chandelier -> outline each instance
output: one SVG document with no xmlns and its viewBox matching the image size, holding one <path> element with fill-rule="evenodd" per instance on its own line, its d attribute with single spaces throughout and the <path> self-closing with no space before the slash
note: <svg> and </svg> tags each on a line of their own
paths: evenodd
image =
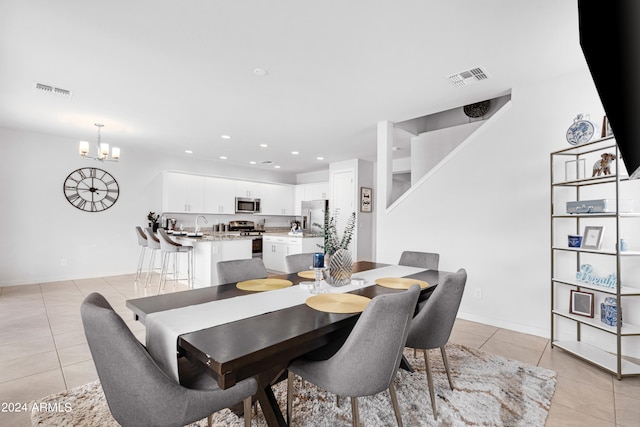
<svg viewBox="0 0 640 427">
<path fill-rule="evenodd" d="M 80 141 L 79 146 L 79 154 L 83 157 L 89 158 L 100 161 L 113 161 L 117 162 L 120 158 L 120 149 L 114 146 L 111 150 L 111 158 L 109 158 L 110 151 L 109 148 L 109 144 L 101 142 L 101 129 L 104 125 L 100 123 L 93 124 L 98 128 L 97 149 L 97 157 L 89 156 L 89 147 L 90 143 L 86 141 Z"/>
</svg>

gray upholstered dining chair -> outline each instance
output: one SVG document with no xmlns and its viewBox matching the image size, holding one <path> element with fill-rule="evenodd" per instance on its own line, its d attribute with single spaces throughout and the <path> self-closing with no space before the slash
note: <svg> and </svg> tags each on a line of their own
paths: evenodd
<svg viewBox="0 0 640 427">
<path fill-rule="evenodd" d="M 439 259 L 440 255 L 437 253 L 426 252 L 410 251 L 403 251 L 398 264 L 400 265 L 423 268 L 427 269 L 438 270 L 439 264 Z M 420 301 L 417 306 L 420 308 L 424 305 L 425 301 Z M 429 295 L 434 289 L 429 289 L 426 294 Z M 416 351 L 414 348 L 414 357 L 416 357 Z"/>
<path fill-rule="evenodd" d="M 349 396 L 351 400 L 353 426 L 359 426 L 357 397 L 374 395 L 388 389 L 391 397 L 398 425 L 403 426 L 393 381 L 400 364 L 410 323 L 420 290 L 417 284 L 406 291 L 378 296 L 372 299 L 363 312 L 343 345 L 333 356 L 325 360 L 312 360 L 302 357 L 294 360 L 288 367 L 287 413 L 289 424 L 291 424 L 293 374 L 295 374 L 325 390 L 340 396 Z"/>
<path fill-rule="evenodd" d="M 449 368 L 445 349 L 445 345 L 448 341 L 459 309 L 467 278 L 466 269 L 460 269 L 455 273 L 451 274 L 446 277 L 443 283 L 437 286 L 429 298 L 412 320 L 409 331 L 406 346 L 411 348 L 423 350 L 427 380 L 432 404 L 434 419 L 437 419 L 437 409 L 428 352 L 429 349 L 440 348 L 448 380 L 452 391 L 454 386 Z"/>
<path fill-rule="evenodd" d="M 438 270 L 439 262 L 439 257 L 440 257 L 438 253 L 423 252 L 411 251 L 403 251 L 400 258 L 398 265 L 417 267 L 428 269 Z"/>
<path fill-rule="evenodd" d="M 251 258 L 249 259 L 244 259 L 221 261 L 217 263 L 216 267 L 218 276 L 218 280 L 220 284 L 236 283 L 236 282 L 261 278 L 266 278 L 268 275 L 266 268 L 261 258 Z"/>
<path fill-rule="evenodd" d="M 162 371 L 144 347 L 131 332 L 128 327 L 102 295 L 98 293 L 90 293 L 81 304 L 81 315 L 87 340 L 109 408 L 115 420 L 123 426 L 183 426 L 207 417 L 211 427 L 211 414 L 219 410 L 244 401 L 245 426 L 249 426 L 251 421 L 251 396 L 255 394 L 257 389 L 257 381 L 253 378 L 243 380 L 227 390 L 220 389 L 215 381 L 206 373 L 184 358 L 179 359 L 180 384 L 173 380 Z"/>
<path fill-rule="evenodd" d="M 287 269 L 287 273 L 295 273 L 312 269 L 314 258 L 314 252 L 307 252 L 309 253 L 304 253 L 288 255 L 285 258 L 286 265 Z"/>
</svg>

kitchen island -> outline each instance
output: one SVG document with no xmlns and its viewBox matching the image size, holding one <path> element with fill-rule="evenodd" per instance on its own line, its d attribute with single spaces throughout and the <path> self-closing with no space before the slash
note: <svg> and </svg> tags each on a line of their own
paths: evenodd
<svg viewBox="0 0 640 427">
<path fill-rule="evenodd" d="M 294 254 L 313 252 L 322 252 L 323 238 L 316 235 L 281 233 L 274 233 L 263 235 L 263 260 L 266 268 L 271 271 L 281 272 L 283 273 L 287 272 L 286 260 L 286 256 Z"/>
<path fill-rule="evenodd" d="M 221 284 L 218 279 L 216 264 L 220 261 L 239 259 L 248 259 L 252 257 L 252 236 L 241 236 L 236 233 L 217 233 L 209 234 L 205 233 L 202 237 L 171 236 L 177 242 L 186 245 L 190 245 L 194 247 L 194 261 L 195 265 L 194 278 L 195 287 L 198 288 L 210 286 L 215 286 Z M 180 268 L 181 275 L 187 272 L 186 259 L 182 261 Z"/>
<path fill-rule="evenodd" d="M 178 236 L 171 236 L 176 242 L 194 247 L 194 261 L 195 265 L 194 278 L 194 286 L 198 288 L 220 285 L 217 273 L 217 263 L 221 261 L 252 258 L 252 244 L 255 236 L 248 235 L 241 235 L 237 232 L 219 232 L 214 233 L 205 233 L 200 237 L 190 237 L 186 235 Z M 265 266 L 271 273 L 283 273 L 287 271 L 286 264 L 286 255 L 308 252 L 317 252 L 322 251 L 323 238 L 316 235 L 300 234 L 291 235 L 285 232 L 268 232 L 263 235 L 262 256 Z M 186 257 L 180 261 L 180 275 L 186 277 L 187 269 Z"/>
</svg>

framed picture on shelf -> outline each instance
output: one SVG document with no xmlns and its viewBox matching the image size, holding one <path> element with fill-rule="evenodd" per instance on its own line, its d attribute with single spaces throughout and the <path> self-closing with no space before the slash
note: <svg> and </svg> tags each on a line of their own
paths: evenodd
<svg viewBox="0 0 640 427">
<path fill-rule="evenodd" d="M 593 293 L 574 290 L 571 290 L 570 301 L 570 313 L 593 318 L 594 316 L 594 295 Z"/>
<path fill-rule="evenodd" d="M 367 187 L 361 187 L 360 192 L 360 212 L 372 212 L 372 189 Z"/>
<path fill-rule="evenodd" d="M 565 181 L 570 181 L 584 179 L 586 176 L 586 159 L 579 159 L 577 160 L 573 160 L 565 161 Z"/>
<path fill-rule="evenodd" d="M 601 137 L 603 138 L 614 135 L 613 134 L 613 132 L 611 128 L 609 120 L 608 120 L 606 114 L 603 118 L 601 134 Z"/>
<path fill-rule="evenodd" d="M 587 249 L 599 250 L 602 242 L 604 227 L 602 226 L 586 226 L 584 231 L 582 243 L 581 248 Z"/>
</svg>

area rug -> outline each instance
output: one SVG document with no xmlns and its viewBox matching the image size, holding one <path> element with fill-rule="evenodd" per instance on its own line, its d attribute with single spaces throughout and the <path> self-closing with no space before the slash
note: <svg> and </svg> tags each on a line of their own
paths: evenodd
<svg viewBox="0 0 640 427">
<path fill-rule="evenodd" d="M 544 426 L 556 384 L 556 372 L 458 345 L 447 344 L 447 354 L 456 390 L 450 390 L 439 351 L 430 352 L 439 418 L 434 421 L 421 351 L 415 359 L 412 350 L 405 350 L 405 355 L 416 372 L 399 371 L 395 383 L 404 426 Z M 97 381 L 31 403 L 30 407 L 46 408 L 42 411 L 32 411 L 32 426 L 72 426 L 98 427 L 119 426 L 111 416 L 99 382 Z M 348 399 L 342 399 L 338 407 L 335 396 L 318 388 L 307 382 L 303 386 L 297 377 L 295 382 L 292 426 L 351 426 L 351 406 Z M 374 396 L 359 398 L 359 413 L 363 426 L 394 426 L 396 422 L 388 391 Z M 213 415 L 213 426 L 242 426 L 244 421 L 228 410 L 222 410 Z M 286 380 L 274 386 L 274 391 L 283 412 L 286 413 Z M 260 410 L 252 419 L 252 426 L 267 426 Z M 205 419 L 190 426 L 207 426 Z M 45 410 L 52 407 L 67 408 L 59 411 Z"/>
</svg>

